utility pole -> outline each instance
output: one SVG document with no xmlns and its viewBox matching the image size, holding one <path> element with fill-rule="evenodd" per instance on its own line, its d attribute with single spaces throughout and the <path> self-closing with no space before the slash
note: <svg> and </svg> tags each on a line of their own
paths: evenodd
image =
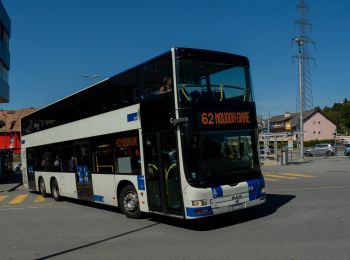
<svg viewBox="0 0 350 260">
<path fill-rule="evenodd" d="M 270 132 L 270 111 L 268 111 L 268 115 L 267 126 L 268 124 L 267 131 L 268 135 Z"/>
<path fill-rule="evenodd" d="M 295 24 L 299 26 L 299 36 L 293 38 L 293 42 L 295 42 L 298 46 L 298 55 L 292 57 L 299 59 L 298 60 L 298 90 L 297 107 L 297 111 L 299 111 L 299 123 L 300 139 L 299 137 L 300 145 L 300 158 L 303 159 L 304 157 L 304 140 L 303 117 L 303 112 L 308 110 L 313 109 L 313 101 L 311 81 L 310 60 L 314 60 L 308 49 L 308 45 L 311 44 L 315 45 L 315 43 L 309 38 L 308 34 L 311 29 L 311 25 L 307 19 L 307 15 L 309 11 L 309 8 L 305 0 L 299 0 L 299 3 L 297 4 L 297 8 L 299 15 L 299 19 L 295 21 Z"/>
<path fill-rule="evenodd" d="M 304 109 L 303 100 L 303 86 L 302 81 L 303 83 L 302 76 L 303 76 L 302 69 L 302 56 L 301 47 L 303 43 L 302 39 L 298 38 L 295 38 L 294 41 L 298 44 L 299 48 L 298 55 L 298 83 L 299 103 L 299 129 L 300 133 L 299 135 L 300 147 L 299 145 L 300 151 L 300 158 L 303 159 L 304 157 L 304 137 L 303 118 L 303 113 Z"/>
</svg>

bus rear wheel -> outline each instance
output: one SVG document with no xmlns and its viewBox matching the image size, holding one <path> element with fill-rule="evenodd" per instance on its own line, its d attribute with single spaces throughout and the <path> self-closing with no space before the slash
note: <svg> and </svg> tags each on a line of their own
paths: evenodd
<svg viewBox="0 0 350 260">
<path fill-rule="evenodd" d="M 52 198 L 53 196 L 54 200 L 59 201 L 61 200 L 60 192 L 59 191 L 59 187 L 56 179 L 53 179 L 51 183 L 51 190 Z"/>
<path fill-rule="evenodd" d="M 138 195 L 133 185 L 128 185 L 124 187 L 120 193 L 119 205 L 122 212 L 129 218 L 134 218 L 132 219 L 140 218 L 142 214 L 140 210 L 139 203 Z"/>
<path fill-rule="evenodd" d="M 45 198 L 46 196 L 47 198 L 46 188 L 45 183 L 43 178 L 41 177 L 39 180 L 39 192 L 41 196 Z"/>
</svg>

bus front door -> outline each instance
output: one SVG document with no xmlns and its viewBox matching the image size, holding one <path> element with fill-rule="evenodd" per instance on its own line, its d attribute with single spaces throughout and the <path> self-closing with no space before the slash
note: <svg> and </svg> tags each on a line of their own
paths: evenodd
<svg viewBox="0 0 350 260">
<path fill-rule="evenodd" d="M 92 178 L 91 171 L 90 148 L 89 143 L 85 142 L 80 143 L 74 143 L 74 150 L 76 157 L 76 177 L 77 191 L 77 195 L 79 199 L 88 200 L 92 200 L 93 194 Z"/>
<path fill-rule="evenodd" d="M 181 192 L 180 181 L 178 169 L 178 161 L 176 145 L 175 132 L 173 131 L 169 131 L 165 132 L 160 132 L 144 135 L 144 152 L 146 176 L 146 181 L 149 207 L 151 211 L 174 215 L 183 215 L 183 206 Z"/>
</svg>

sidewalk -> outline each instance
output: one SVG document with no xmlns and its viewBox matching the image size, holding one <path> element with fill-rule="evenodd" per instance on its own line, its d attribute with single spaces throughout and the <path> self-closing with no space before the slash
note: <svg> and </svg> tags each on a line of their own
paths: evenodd
<svg viewBox="0 0 350 260">
<path fill-rule="evenodd" d="M 297 150 L 293 150 L 295 151 L 289 151 L 288 154 L 288 160 L 287 164 L 282 165 L 281 161 L 281 157 L 279 153 L 277 157 L 279 159 L 277 160 L 272 158 L 272 157 L 264 159 L 262 157 L 261 162 L 264 167 L 265 166 L 285 166 L 289 165 L 302 164 L 307 162 L 311 159 L 308 157 L 301 158 L 300 156 L 300 152 Z"/>
<path fill-rule="evenodd" d="M 11 191 L 15 190 L 15 189 L 21 185 L 22 185 L 22 174 L 18 173 L 12 173 L 8 174 L 5 174 L 1 176 L 0 177 L 0 192 Z"/>
</svg>

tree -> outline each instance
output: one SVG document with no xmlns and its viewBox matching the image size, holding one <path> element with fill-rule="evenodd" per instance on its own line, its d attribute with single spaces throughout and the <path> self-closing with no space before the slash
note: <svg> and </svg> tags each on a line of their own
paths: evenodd
<svg viewBox="0 0 350 260">
<path fill-rule="evenodd" d="M 330 119 L 336 124 L 338 131 L 338 133 L 343 134 L 347 133 L 345 132 L 350 132 L 350 102 L 349 102 L 346 97 L 342 103 L 334 103 L 332 107 L 328 107 L 328 106 L 324 107 L 321 111 Z"/>
</svg>

